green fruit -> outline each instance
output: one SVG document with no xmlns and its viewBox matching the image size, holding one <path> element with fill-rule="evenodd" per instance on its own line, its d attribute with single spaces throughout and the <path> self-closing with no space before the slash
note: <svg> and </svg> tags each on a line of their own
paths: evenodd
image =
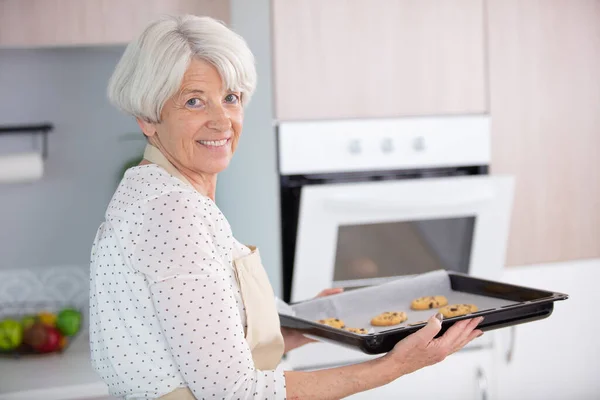
<svg viewBox="0 0 600 400">
<path fill-rule="evenodd" d="M 23 337 L 23 328 L 21 324 L 17 321 L 11 319 L 7 319 L 0 322 L 0 350 L 12 350 L 18 347 L 22 343 Z"/>
<path fill-rule="evenodd" d="M 36 317 L 34 316 L 26 316 L 22 318 L 21 323 L 24 329 L 26 329 L 32 326 L 36 321 Z"/>
<path fill-rule="evenodd" d="M 69 336 L 73 336 L 79 331 L 81 324 L 82 317 L 80 312 L 74 309 L 64 309 L 58 314 L 56 322 L 56 326 L 59 331 L 64 335 Z"/>
</svg>

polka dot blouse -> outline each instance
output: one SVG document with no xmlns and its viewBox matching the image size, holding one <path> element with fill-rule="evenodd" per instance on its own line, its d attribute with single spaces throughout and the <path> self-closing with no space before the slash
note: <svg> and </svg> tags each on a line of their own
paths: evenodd
<svg viewBox="0 0 600 400">
<path fill-rule="evenodd" d="M 285 383 L 283 370 L 261 371 L 255 369 L 249 347 L 245 339 L 245 312 L 233 267 L 233 259 L 250 253 L 249 249 L 236 241 L 224 216 L 213 202 L 153 163 L 129 169 L 110 202 L 103 223 L 98 230 L 91 252 L 90 337 L 92 365 L 109 387 L 111 395 L 128 399 L 159 397 L 186 385 L 198 399 L 285 399 Z"/>
</svg>

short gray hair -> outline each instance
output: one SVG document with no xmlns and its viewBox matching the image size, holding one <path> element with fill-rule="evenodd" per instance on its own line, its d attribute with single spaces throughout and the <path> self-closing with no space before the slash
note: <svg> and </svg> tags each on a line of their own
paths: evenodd
<svg viewBox="0 0 600 400">
<path fill-rule="evenodd" d="M 140 36 L 128 45 L 109 82 L 108 89 L 108 97 L 111 103 L 122 111 L 147 121 L 156 123 L 160 122 L 161 111 L 167 100 L 178 91 L 191 58 L 199 58 L 212 64 L 218 71 L 227 89 L 241 93 L 242 104 L 247 105 L 256 87 L 256 73 L 254 57 L 243 38 L 215 19 L 190 15 L 183 16 L 166 16 L 149 24 Z"/>
</svg>

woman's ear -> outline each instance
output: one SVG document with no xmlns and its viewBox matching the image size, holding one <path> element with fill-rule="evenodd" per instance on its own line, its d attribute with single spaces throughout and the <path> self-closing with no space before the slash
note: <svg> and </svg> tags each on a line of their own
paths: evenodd
<svg viewBox="0 0 600 400">
<path fill-rule="evenodd" d="M 155 124 L 144 120 L 136 116 L 136 120 L 142 131 L 145 136 L 149 138 L 155 135 L 156 133 L 156 129 Z"/>
</svg>

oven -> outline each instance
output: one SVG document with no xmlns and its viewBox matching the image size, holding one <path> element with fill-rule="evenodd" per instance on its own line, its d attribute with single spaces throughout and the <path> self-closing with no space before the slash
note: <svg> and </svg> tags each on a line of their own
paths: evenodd
<svg viewBox="0 0 600 400">
<path fill-rule="evenodd" d="M 440 269 L 462 272 L 483 278 L 498 279 L 504 265 L 513 194 L 513 177 L 490 175 L 490 121 L 487 115 L 471 116 L 423 117 L 388 119 L 297 122 L 281 122 L 277 128 L 279 177 L 280 181 L 283 297 L 286 302 L 296 302 L 314 297 L 322 289 L 332 287 L 357 288 L 404 276 Z"/>
</svg>

